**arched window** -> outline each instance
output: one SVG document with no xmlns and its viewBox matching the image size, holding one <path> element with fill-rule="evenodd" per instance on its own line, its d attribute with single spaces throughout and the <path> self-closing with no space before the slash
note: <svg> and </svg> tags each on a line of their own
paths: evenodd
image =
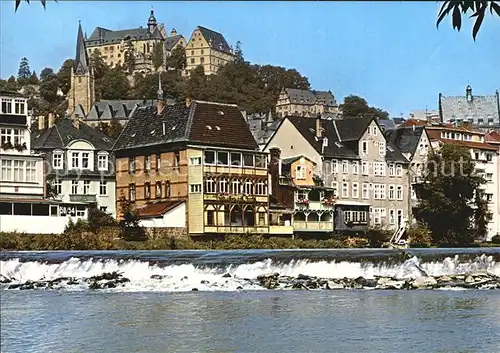
<svg viewBox="0 0 500 353">
<path fill-rule="evenodd" d="M 219 179 L 218 184 L 218 192 L 221 193 L 229 193 L 229 187 L 227 178 L 223 177 Z"/>
<path fill-rule="evenodd" d="M 241 192 L 241 184 L 240 180 L 236 179 L 233 179 L 231 183 L 231 193 L 234 194 L 240 194 Z"/>
<path fill-rule="evenodd" d="M 204 192 L 207 193 L 215 193 L 216 191 L 216 183 L 213 177 L 207 177 L 205 180 L 205 188 Z"/>
<path fill-rule="evenodd" d="M 245 180 L 244 189 L 244 193 L 247 195 L 253 195 L 254 193 L 254 189 L 252 180 L 248 179 Z"/>
</svg>

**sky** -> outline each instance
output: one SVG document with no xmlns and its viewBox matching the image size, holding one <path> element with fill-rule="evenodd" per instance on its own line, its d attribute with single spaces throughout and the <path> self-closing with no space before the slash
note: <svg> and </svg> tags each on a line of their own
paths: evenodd
<svg viewBox="0 0 500 353">
<path fill-rule="evenodd" d="M 152 7 L 159 22 L 164 24 L 168 33 L 173 27 L 188 40 L 195 26 L 201 25 L 222 33 L 230 45 L 241 42 L 245 59 L 253 63 L 277 65 L 295 69 L 308 78 L 314 90 L 331 90 L 339 104 L 349 94 L 361 95 L 371 105 L 387 110 L 393 117 L 407 114 L 414 109 L 437 109 L 438 93 L 448 96 L 465 94 L 465 88 L 469 83 L 476 95 L 492 95 L 500 86 L 500 18 L 489 15 L 484 21 L 476 42 L 471 37 L 472 20 L 464 19 L 461 32 L 454 31 L 448 18 L 436 29 L 436 16 L 440 6 L 439 2 L 378 2 L 296 2 L 274 1 L 267 2 L 127 1 L 70 1 L 48 2 L 45 11 L 38 1 L 23 2 L 15 14 L 13 1 L 0 1 L 0 77 L 5 78 L 17 74 L 20 59 L 25 56 L 29 59 L 31 69 L 39 73 L 45 67 L 50 67 L 57 71 L 65 59 L 74 57 L 78 22 L 81 21 L 84 32 L 89 36 L 97 25 L 113 30 L 145 26 Z"/>
</svg>

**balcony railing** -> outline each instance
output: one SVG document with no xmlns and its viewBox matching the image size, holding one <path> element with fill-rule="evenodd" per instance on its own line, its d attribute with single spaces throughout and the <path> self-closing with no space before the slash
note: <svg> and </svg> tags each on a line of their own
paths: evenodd
<svg viewBox="0 0 500 353">
<path fill-rule="evenodd" d="M 88 194 L 70 194 L 70 202 L 78 202 L 95 203 L 96 201 L 96 195 Z"/>
<path fill-rule="evenodd" d="M 294 230 L 299 231 L 333 231 L 333 221 L 295 221 L 294 220 L 293 225 Z"/>
<path fill-rule="evenodd" d="M 320 201 L 302 200 L 296 200 L 295 203 L 295 209 L 303 209 L 307 208 L 308 210 L 317 211 L 326 211 L 333 210 L 335 206 L 335 201 L 332 199 L 325 199 Z"/>
</svg>

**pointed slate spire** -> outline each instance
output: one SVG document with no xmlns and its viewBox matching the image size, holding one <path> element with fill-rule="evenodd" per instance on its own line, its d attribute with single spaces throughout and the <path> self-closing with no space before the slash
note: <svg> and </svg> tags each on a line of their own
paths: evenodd
<svg viewBox="0 0 500 353">
<path fill-rule="evenodd" d="M 80 20 L 79 22 L 78 33 L 77 38 L 76 53 L 74 65 L 73 67 L 76 74 L 84 74 L 88 72 L 88 61 L 85 44 L 85 41 Z"/>
</svg>

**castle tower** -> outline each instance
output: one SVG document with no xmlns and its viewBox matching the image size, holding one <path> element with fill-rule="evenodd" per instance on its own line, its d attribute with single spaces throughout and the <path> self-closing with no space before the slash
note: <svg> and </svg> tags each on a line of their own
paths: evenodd
<svg viewBox="0 0 500 353">
<path fill-rule="evenodd" d="M 80 22 L 79 24 L 75 59 L 71 74 L 71 86 L 68 95 L 68 114 L 73 114 L 78 105 L 82 106 L 84 114 L 88 114 L 95 100 L 94 76 L 92 67 L 90 67 L 85 45 L 85 41 Z"/>
<path fill-rule="evenodd" d="M 150 16 L 147 23 L 148 27 L 150 33 L 153 33 L 157 26 L 157 21 L 154 15 L 154 11 L 155 10 L 151 9 Z"/>
</svg>

